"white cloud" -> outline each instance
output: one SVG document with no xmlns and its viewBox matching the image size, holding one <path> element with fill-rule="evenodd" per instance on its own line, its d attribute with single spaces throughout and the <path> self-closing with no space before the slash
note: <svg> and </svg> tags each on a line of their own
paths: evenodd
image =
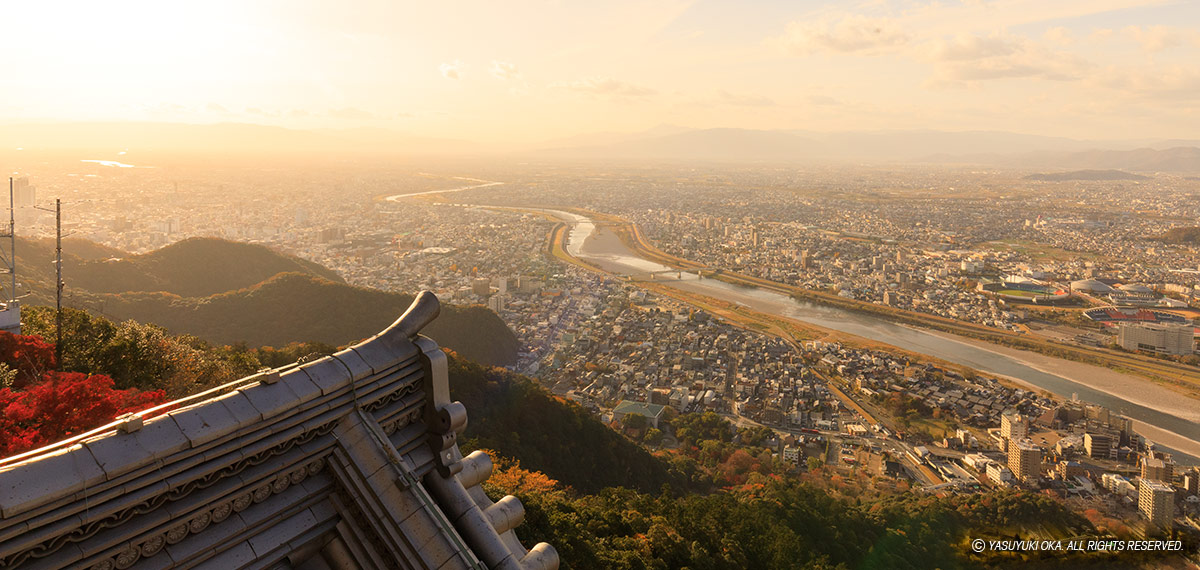
<svg viewBox="0 0 1200 570">
<path fill-rule="evenodd" d="M 442 63 L 439 67 L 442 76 L 448 79 L 454 79 L 456 80 L 461 78 L 461 73 L 465 66 L 461 61 L 457 60 L 451 63 Z"/>
<path fill-rule="evenodd" d="M 792 53 L 802 55 L 823 52 L 852 53 L 856 52 L 872 54 L 891 51 L 910 42 L 910 37 L 895 20 L 884 18 L 873 18 L 858 14 L 846 14 L 839 17 L 807 21 L 797 21 L 789 23 L 784 35 L 770 39 L 769 43 L 782 47 Z"/>
<path fill-rule="evenodd" d="M 1093 85 L 1116 90 L 1121 94 L 1139 101 L 1152 100 L 1167 102 L 1200 102 L 1200 71 L 1191 66 L 1163 66 L 1155 68 L 1133 70 L 1110 66 L 1094 76 L 1089 82 Z"/>
<path fill-rule="evenodd" d="M 552 86 L 589 94 L 634 97 L 639 97 L 653 95 L 658 92 L 653 89 L 636 85 L 608 77 L 593 77 L 567 83 L 557 83 Z"/>
<path fill-rule="evenodd" d="M 1173 28 L 1161 25 L 1143 27 L 1137 26 L 1128 26 L 1122 30 L 1123 35 L 1130 38 L 1142 46 L 1144 51 L 1154 53 L 1165 49 L 1182 45 L 1181 33 Z"/>
<path fill-rule="evenodd" d="M 1017 40 L 995 35 L 986 37 L 970 34 L 960 34 L 952 38 L 943 38 L 934 42 L 933 55 L 936 60 L 945 61 L 967 61 L 998 57 L 1008 56 L 1021 49 Z"/>
<path fill-rule="evenodd" d="M 1066 28 L 1061 26 L 1058 26 L 1047 29 L 1043 36 L 1046 41 L 1051 43 L 1065 46 L 1073 44 L 1075 40 L 1074 36 L 1071 31 Z"/>
<path fill-rule="evenodd" d="M 516 65 L 511 63 L 498 61 L 493 61 L 490 70 L 491 75 L 497 78 L 507 80 L 518 78 L 520 74 Z"/>
<path fill-rule="evenodd" d="M 999 34 L 984 36 L 969 34 L 960 34 L 953 37 L 934 40 L 929 47 L 928 56 L 935 66 L 935 76 L 931 81 L 930 85 L 944 85 L 948 82 L 959 81 L 975 81 L 1011 78 L 1036 78 L 1061 81 L 1080 79 L 1091 66 L 1088 62 L 1070 52 L 1053 50 L 1042 44 L 1022 36 Z"/>
</svg>

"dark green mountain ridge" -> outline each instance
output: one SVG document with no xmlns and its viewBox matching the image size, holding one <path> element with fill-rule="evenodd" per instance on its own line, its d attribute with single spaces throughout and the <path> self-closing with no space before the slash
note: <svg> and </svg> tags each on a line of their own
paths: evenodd
<svg viewBox="0 0 1200 570">
<path fill-rule="evenodd" d="M 341 346 L 371 336 L 391 323 L 412 302 L 412 295 L 385 292 L 348 285 L 336 273 L 315 263 L 275 251 L 267 247 L 212 238 L 191 238 L 142 255 L 123 255 L 117 250 L 77 239 L 64 243 L 65 304 L 119 320 L 132 319 L 161 326 L 175 334 L 191 334 L 218 345 L 243 342 L 253 346 L 281 346 L 293 342 L 318 342 Z M 459 306 L 444 304 L 441 316 L 425 334 L 473 361 L 502 366 L 515 361 L 518 344 L 515 336 L 495 313 L 481 306 Z M 20 240 L 17 245 L 18 276 L 32 294 L 27 303 L 54 304 L 53 240 Z"/>
<path fill-rule="evenodd" d="M 150 292 L 160 291 L 183 296 L 201 297 L 252 286 L 283 272 L 299 272 L 341 283 L 345 283 L 336 273 L 315 263 L 275 251 L 262 245 L 235 242 L 216 238 L 189 238 L 148 253 L 137 255 L 124 254 L 118 250 L 83 240 L 67 240 L 64 244 L 64 272 L 70 287 L 94 293 Z M 53 283 L 53 266 L 47 263 L 55 256 L 53 239 L 19 240 L 17 247 L 19 273 L 23 279 L 33 278 Z"/>
</svg>

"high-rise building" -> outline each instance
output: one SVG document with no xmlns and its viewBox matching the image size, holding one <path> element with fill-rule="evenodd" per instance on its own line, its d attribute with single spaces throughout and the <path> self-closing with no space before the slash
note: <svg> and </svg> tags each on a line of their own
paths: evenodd
<svg viewBox="0 0 1200 570">
<path fill-rule="evenodd" d="M 505 309 L 505 299 L 506 295 L 499 293 L 489 297 L 487 305 L 494 312 L 499 313 Z"/>
<path fill-rule="evenodd" d="M 1174 472 L 1174 463 L 1169 456 L 1159 457 L 1152 456 L 1142 457 L 1141 464 L 1141 477 L 1144 479 L 1157 480 L 1170 484 L 1173 478 Z"/>
<path fill-rule="evenodd" d="M 1200 494 L 1200 468 L 1193 468 L 1184 473 L 1182 481 L 1182 487 L 1187 494 L 1192 495 Z"/>
<path fill-rule="evenodd" d="M 490 292 L 490 280 L 486 278 L 476 278 L 472 280 L 472 291 L 475 295 L 482 296 L 487 296 Z"/>
<path fill-rule="evenodd" d="M 13 204 L 18 207 L 35 205 L 36 201 L 36 188 L 30 185 L 27 177 L 21 177 L 13 180 Z"/>
<path fill-rule="evenodd" d="M 1126 323 L 1121 325 L 1118 336 L 1118 344 L 1127 350 L 1141 350 L 1158 353 L 1177 355 L 1192 354 L 1194 345 L 1194 329 L 1190 324 L 1146 323 L 1130 324 Z"/>
<path fill-rule="evenodd" d="M 1160 481 L 1141 479 L 1139 487 L 1139 500 L 1138 504 L 1139 510 L 1154 525 L 1166 528 L 1171 526 L 1174 516 L 1174 490 L 1168 485 Z"/>
<path fill-rule="evenodd" d="M 1029 484 L 1038 478 L 1042 460 L 1042 451 L 1029 440 L 1015 440 L 1008 443 L 1008 465 L 1014 476 L 1023 483 Z"/>
<path fill-rule="evenodd" d="M 318 243 L 325 244 L 331 244 L 343 242 L 345 239 L 345 228 L 333 227 L 331 228 L 324 228 L 318 231 L 317 237 Z"/>
<path fill-rule="evenodd" d="M 1084 436 L 1084 444 L 1085 450 L 1089 457 L 1103 459 L 1110 459 L 1113 451 L 1113 440 L 1112 435 L 1087 432 Z"/>
<path fill-rule="evenodd" d="M 1005 451 L 1008 451 L 1010 442 L 1021 440 L 1028 436 L 1028 423 L 1026 419 L 1019 414 L 1013 413 L 1004 413 L 1001 419 L 1001 436 L 1004 443 Z"/>
<path fill-rule="evenodd" d="M 544 285 L 542 281 L 534 277 L 528 276 L 519 276 L 517 279 L 517 288 L 520 293 L 534 293 L 540 290 Z"/>
</svg>

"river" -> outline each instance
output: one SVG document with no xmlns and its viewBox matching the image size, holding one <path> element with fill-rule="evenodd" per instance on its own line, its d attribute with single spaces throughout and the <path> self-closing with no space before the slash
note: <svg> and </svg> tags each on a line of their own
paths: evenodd
<svg viewBox="0 0 1200 570">
<path fill-rule="evenodd" d="M 1011 379 L 1027 386 L 1048 391 L 1064 398 L 1076 395 L 1083 401 L 1102 405 L 1131 418 L 1138 432 L 1172 452 L 1177 462 L 1183 464 L 1200 464 L 1200 401 L 1191 400 L 1143 378 L 1122 374 L 1109 369 L 902 325 L 868 314 L 797 300 L 775 291 L 731 284 L 713 279 L 702 279 L 694 273 L 677 273 L 673 268 L 639 257 L 623 243 L 615 233 L 598 227 L 589 218 L 568 212 L 544 210 L 571 225 L 566 248 L 568 253 L 612 273 L 624 275 L 665 271 L 658 283 L 743 305 L 760 312 L 782 316 L 862 337 Z"/>
<path fill-rule="evenodd" d="M 392 195 L 385 198 L 386 201 L 395 202 L 405 198 L 420 196 L 458 192 L 506 184 L 503 182 L 490 181 L 472 178 L 460 177 L 451 177 L 454 179 L 467 181 L 478 182 L 479 184 L 470 185 L 446 189 L 414 192 L 409 193 Z"/>
</svg>

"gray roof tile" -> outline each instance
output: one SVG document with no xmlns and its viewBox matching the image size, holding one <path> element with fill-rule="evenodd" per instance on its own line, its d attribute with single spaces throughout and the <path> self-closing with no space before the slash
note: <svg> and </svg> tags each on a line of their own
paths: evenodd
<svg viewBox="0 0 1200 570">
<path fill-rule="evenodd" d="M 329 394 L 347 386 L 351 380 L 351 376 L 345 364 L 332 357 L 327 356 L 314 362 L 306 364 L 301 370 L 307 374 L 312 383 L 319 387 L 321 394 Z"/>
<path fill-rule="evenodd" d="M 233 432 L 241 425 L 238 420 L 225 406 L 213 405 L 206 401 L 166 414 L 176 422 L 182 432 L 191 443 L 191 447 L 195 448 Z"/>
<path fill-rule="evenodd" d="M 0 471 L 0 516 L 8 518 L 29 510 L 70 496 L 86 487 L 94 486 L 105 480 L 105 473 L 90 452 L 81 445 L 77 444 L 61 450 L 10 466 Z"/>
<path fill-rule="evenodd" d="M 296 393 L 290 386 L 290 382 L 279 381 L 273 384 L 259 384 L 239 389 L 255 409 L 266 419 L 274 418 L 290 410 L 294 410 L 300 401 Z"/>
</svg>

